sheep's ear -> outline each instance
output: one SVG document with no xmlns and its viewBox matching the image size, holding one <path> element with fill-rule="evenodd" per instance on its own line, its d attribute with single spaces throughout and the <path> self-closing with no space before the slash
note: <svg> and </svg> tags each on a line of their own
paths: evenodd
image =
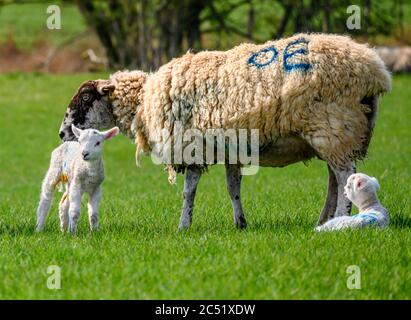
<svg viewBox="0 0 411 320">
<path fill-rule="evenodd" d="M 97 91 L 102 95 L 108 95 L 115 90 L 115 85 L 109 80 L 96 80 L 97 84 Z"/>
<path fill-rule="evenodd" d="M 113 138 L 119 134 L 119 128 L 117 127 L 113 127 L 113 128 L 107 131 L 103 132 L 104 138 L 106 140 L 108 140 Z"/>
<path fill-rule="evenodd" d="M 74 126 L 74 124 L 72 124 L 71 127 L 73 134 L 77 137 L 75 138 L 79 138 L 82 132 L 82 130 Z"/>
</svg>

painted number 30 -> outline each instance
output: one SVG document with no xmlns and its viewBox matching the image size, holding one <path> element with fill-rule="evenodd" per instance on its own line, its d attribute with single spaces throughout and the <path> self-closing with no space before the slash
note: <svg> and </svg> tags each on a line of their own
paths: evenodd
<svg viewBox="0 0 411 320">
<path fill-rule="evenodd" d="M 300 38 L 289 43 L 285 48 L 283 54 L 283 67 L 285 71 L 290 72 L 294 70 L 299 70 L 306 71 L 310 69 L 311 65 L 307 62 L 302 61 L 299 58 L 298 61 L 293 61 L 292 57 L 301 56 L 308 56 L 308 42 L 305 38 Z M 278 57 L 279 53 L 275 46 L 270 46 L 252 54 L 248 60 L 248 64 L 254 66 L 258 68 L 263 68 L 269 65 L 278 61 Z"/>
</svg>

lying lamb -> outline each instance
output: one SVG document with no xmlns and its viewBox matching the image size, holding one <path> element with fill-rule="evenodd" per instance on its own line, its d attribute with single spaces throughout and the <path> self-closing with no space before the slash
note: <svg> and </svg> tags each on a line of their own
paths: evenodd
<svg viewBox="0 0 411 320">
<path fill-rule="evenodd" d="M 359 214 L 351 216 L 342 216 L 334 218 L 322 225 L 317 227 L 315 231 L 333 231 L 351 228 L 352 229 L 362 228 L 372 226 L 384 227 L 388 226 L 389 221 L 388 212 L 380 203 L 376 194 L 376 192 L 379 188 L 379 182 L 373 177 L 360 173 L 350 175 L 344 188 L 346 197 L 359 208 Z"/>
<path fill-rule="evenodd" d="M 101 132 L 91 129 L 81 130 L 72 125 L 72 130 L 79 142 L 66 142 L 61 145 L 52 152 L 51 163 L 42 185 L 42 189 L 40 201 L 37 211 L 37 222 L 36 227 L 37 231 L 43 230 L 47 214 L 50 208 L 54 189 L 59 185 L 64 186 L 66 190 L 59 204 L 59 212 L 61 224 L 61 230 L 64 231 L 68 228 L 71 233 L 75 232 L 80 214 L 81 200 L 84 192 L 89 194 L 88 210 L 90 227 L 92 231 L 98 229 L 98 208 L 101 197 L 101 184 L 104 179 L 104 168 L 101 155 L 103 141 L 115 137 L 119 132 L 119 128 L 115 127 L 105 132 Z"/>
</svg>

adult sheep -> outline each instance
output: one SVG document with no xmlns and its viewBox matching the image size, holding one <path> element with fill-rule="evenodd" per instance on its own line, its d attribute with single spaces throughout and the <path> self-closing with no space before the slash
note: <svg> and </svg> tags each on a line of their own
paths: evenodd
<svg viewBox="0 0 411 320">
<path fill-rule="evenodd" d="M 173 124 L 178 121 L 186 128 L 194 128 L 204 131 L 211 128 L 236 129 L 259 129 L 260 165 L 278 167 L 309 159 L 315 156 L 327 162 L 329 175 L 328 195 L 318 223 L 322 223 L 335 216 L 351 214 L 351 203 L 344 195 L 344 186 L 348 177 L 355 172 L 355 162 L 366 155 L 377 113 L 379 96 L 390 89 L 391 77 L 384 64 L 375 51 L 344 36 L 317 34 L 299 34 L 289 38 L 267 42 L 261 45 L 243 44 L 225 52 L 215 51 L 206 51 L 195 54 L 189 53 L 168 63 L 155 72 L 150 74 L 139 71 L 114 73 L 109 80 L 96 80 L 83 83 L 71 101 L 60 129 L 60 137 L 65 141 L 74 139 L 71 129 L 71 123 L 81 128 L 102 128 L 117 125 L 125 135 L 135 139 L 138 147 L 147 152 L 157 148 L 159 130 L 164 129 L 173 135 Z M 185 168 L 184 201 L 179 228 L 186 228 L 191 224 L 195 192 L 202 173 L 201 166 L 183 164 L 177 169 Z M 246 223 L 240 198 L 241 164 L 226 164 L 227 184 L 233 207 L 235 224 L 239 227 L 245 227 Z"/>
</svg>

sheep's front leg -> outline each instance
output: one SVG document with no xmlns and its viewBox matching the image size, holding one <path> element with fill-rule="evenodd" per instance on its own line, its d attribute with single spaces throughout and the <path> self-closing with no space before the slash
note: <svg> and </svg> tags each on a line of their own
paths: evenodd
<svg viewBox="0 0 411 320">
<path fill-rule="evenodd" d="M 328 191 L 326 201 L 322 210 L 317 226 L 324 224 L 324 223 L 333 218 L 337 207 L 338 193 L 338 185 L 336 177 L 333 171 L 330 166 L 331 165 L 327 165 L 329 177 L 328 186 Z"/>
<path fill-rule="evenodd" d="M 101 187 L 98 187 L 94 192 L 90 194 L 88 205 L 88 209 L 89 221 L 91 231 L 96 231 L 98 228 L 98 213 L 99 205 L 101 198 L 102 194 Z"/>
<path fill-rule="evenodd" d="M 70 189 L 69 196 L 70 205 L 69 203 L 69 229 L 70 233 L 75 233 L 77 229 L 77 225 L 80 214 L 82 192 L 80 188 L 77 183 L 77 186 L 74 187 L 73 185 Z M 76 183 L 72 184 L 76 185 Z"/>
<path fill-rule="evenodd" d="M 332 169 L 335 175 L 338 186 L 338 192 L 337 207 L 335 211 L 334 217 L 349 215 L 351 215 L 352 204 L 350 200 L 344 196 L 344 188 L 346 184 L 348 177 L 352 174 L 356 172 L 356 167 L 353 162 L 349 162 L 344 166 L 340 168 L 332 167 Z"/>
<path fill-rule="evenodd" d="M 180 230 L 188 228 L 191 224 L 194 205 L 194 202 L 197 186 L 202 174 L 200 168 L 193 166 L 189 166 L 186 170 L 184 184 L 184 190 L 183 197 L 184 197 L 182 213 L 180 218 L 179 227 Z"/>
<path fill-rule="evenodd" d="M 241 178 L 242 180 L 241 171 L 241 167 L 237 165 L 226 165 L 226 176 L 227 188 L 231 199 L 233 210 L 234 218 L 234 222 L 237 228 L 247 228 L 247 223 L 244 214 L 241 201 Z"/>
</svg>

